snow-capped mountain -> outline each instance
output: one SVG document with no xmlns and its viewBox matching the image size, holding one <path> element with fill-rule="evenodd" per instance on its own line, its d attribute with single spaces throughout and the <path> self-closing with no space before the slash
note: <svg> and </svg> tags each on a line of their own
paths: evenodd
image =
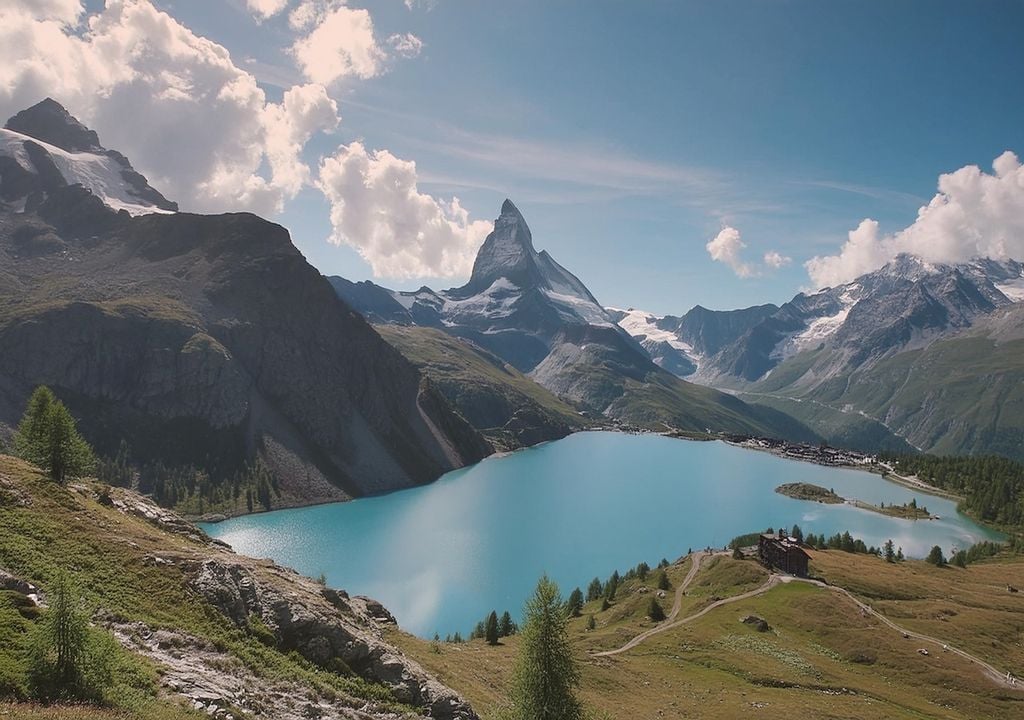
<svg viewBox="0 0 1024 720">
<path fill-rule="evenodd" d="M 606 310 L 577 277 L 555 261 L 546 251 L 536 251 L 528 224 L 513 203 L 506 199 L 490 234 L 479 250 L 469 281 L 461 287 L 439 292 L 425 287 L 413 292 L 395 292 L 367 282 L 353 283 L 341 278 L 329 278 L 338 294 L 373 323 L 432 326 L 487 350 L 556 395 L 590 413 L 662 428 L 666 426 L 806 438 L 812 434 L 780 414 L 767 414 L 725 394 L 688 384 L 656 364 L 638 341 L 617 322 L 624 313 Z M 682 353 L 685 342 L 670 341 Z"/>
<path fill-rule="evenodd" d="M 634 312 L 622 315 L 618 323 L 641 342 L 663 367 L 674 368 L 664 347 L 687 347 L 686 357 L 696 367 L 689 373 L 679 373 L 697 382 L 738 387 L 762 379 L 787 360 L 808 351 L 822 351 L 811 375 L 817 383 L 847 368 L 873 362 L 895 352 L 921 346 L 942 335 L 968 327 L 978 319 L 1007 304 L 1024 300 L 1024 266 L 1017 262 L 982 259 L 958 265 L 930 264 L 910 255 L 901 255 L 884 267 L 847 284 L 809 294 L 801 293 L 780 307 L 766 305 L 735 311 L 712 311 L 697 307 L 681 318 L 660 318 Z"/>
<path fill-rule="evenodd" d="M 0 199 L 10 208 L 21 211 L 38 205 L 47 194 L 60 187 L 80 185 L 115 211 L 123 210 L 132 215 L 177 212 L 177 206 L 151 187 L 145 177 L 134 170 L 128 160 L 120 153 L 102 147 L 95 132 L 87 128 L 74 118 L 57 102 L 47 99 L 11 118 L 0 132 Z"/>
<path fill-rule="evenodd" d="M 491 232 L 479 250 L 469 282 L 460 287 L 438 292 L 424 286 L 416 291 L 391 291 L 368 282 L 352 283 L 342 278 L 330 278 L 340 295 L 373 321 L 438 327 L 468 338 L 498 355 L 523 372 L 530 372 L 549 354 L 553 339 L 567 326 L 590 326 L 606 328 L 621 336 L 621 342 L 633 345 L 629 335 L 622 331 L 579 279 L 559 264 L 545 251 L 537 252 L 533 245 L 532 234 L 521 213 L 510 200 L 505 200 Z"/>
</svg>

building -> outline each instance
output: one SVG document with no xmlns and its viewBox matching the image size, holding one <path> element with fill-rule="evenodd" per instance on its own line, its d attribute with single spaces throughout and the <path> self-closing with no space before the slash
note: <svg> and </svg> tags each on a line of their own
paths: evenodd
<svg viewBox="0 0 1024 720">
<path fill-rule="evenodd" d="M 783 534 L 767 533 L 760 535 L 758 546 L 758 558 L 764 565 L 798 577 L 807 577 L 809 556 L 802 548 L 799 542 Z"/>
</svg>

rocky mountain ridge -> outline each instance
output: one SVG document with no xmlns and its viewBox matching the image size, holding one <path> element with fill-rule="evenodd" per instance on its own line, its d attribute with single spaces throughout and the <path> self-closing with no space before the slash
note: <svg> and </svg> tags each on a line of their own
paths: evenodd
<svg viewBox="0 0 1024 720">
<path fill-rule="evenodd" d="M 210 493 L 206 506 L 229 503 L 228 512 L 244 512 L 245 500 L 232 490 L 257 462 L 269 470 L 275 492 L 266 494 L 274 507 L 344 498 L 416 485 L 485 456 L 492 449 L 447 403 L 423 376 L 344 303 L 295 248 L 284 228 L 249 214 L 201 215 L 161 212 L 133 215 L 94 187 L 48 179 L 42 170 L 37 185 L 11 183 L 12 158 L 0 176 L 0 261 L 0 423 L 13 428 L 34 385 L 49 384 L 83 421 L 82 431 L 101 454 L 113 456 L 123 440 L 137 463 L 182 469 Z M 46 136 L 74 148 L 98 149 L 98 139 L 75 122 L 63 138 L 41 120 Z M 37 114 L 48 122 L 54 117 L 53 103 L 41 103 Z M 13 123 L 23 131 L 31 130 L 32 109 Z"/>
</svg>

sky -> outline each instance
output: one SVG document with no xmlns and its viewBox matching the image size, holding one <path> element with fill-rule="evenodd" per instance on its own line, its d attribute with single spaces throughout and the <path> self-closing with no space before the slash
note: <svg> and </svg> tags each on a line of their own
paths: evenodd
<svg viewBox="0 0 1024 720">
<path fill-rule="evenodd" d="M 98 132 L 105 145 L 123 151 L 154 185 L 189 211 L 254 211 L 287 227 L 300 251 L 322 272 L 401 289 L 458 287 L 506 196 L 515 202 L 532 228 L 534 243 L 580 277 L 604 305 L 679 314 L 696 304 L 721 309 L 788 300 L 797 292 L 851 280 L 904 251 L 947 263 L 979 254 L 1024 259 L 1024 172 L 1015 154 L 1024 154 L 1024 43 L 1024 2 L 750 0 L 617 2 L 437 0 L 0 0 L 0 110 L 6 117 L 49 94 Z"/>
</svg>

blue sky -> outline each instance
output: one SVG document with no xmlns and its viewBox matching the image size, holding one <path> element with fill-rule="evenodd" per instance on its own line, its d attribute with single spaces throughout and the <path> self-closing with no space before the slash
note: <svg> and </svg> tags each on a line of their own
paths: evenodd
<svg viewBox="0 0 1024 720">
<path fill-rule="evenodd" d="M 1023 2 L 837 2 L 764 0 L 701 2 L 493 2 L 441 0 L 406 5 L 400 0 L 348 4 L 369 10 L 377 36 L 411 32 L 424 43 L 421 53 L 370 79 L 344 78 L 328 87 L 343 120 L 335 133 L 315 135 L 303 152 L 310 164 L 352 140 L 415 162 L 420 191 L 443 200 L 457 195 L 472 219 L 492 220 L 506 195 L 518 203 L 533 231 L 535 243 L 580 277 L 604 304 L 678 314 L 697 303 L 717 309 L 783 301 L 810 284 L 804 260 L 836 252 L 863 217 L 875 218 L 887 233 L 906 227 L 935 192 L 938 175 L 973 163 L 987 170 L 1002 151 L 1024 152 Z M 284 12 L 257 24 L 241 0 L 169 0 L 155 4 L 197 33 L 228 48 L 236 64 L 253 72 L 272 101 L 302 78 L 287 50 L 294 38 Z M 403 288 L 461 285 L 462 278 L 375 278 L 355 248 L 330 244 L 330 204 L 318 190 L 305 188 L 276 219 L 291 230 L 295 243 L 321 272 Z M 726 224 L 740 231 L 751 264 L 771 249 L 793 261 L 743 279 L 709 256 L 705 246 Z"/>
</svg>

